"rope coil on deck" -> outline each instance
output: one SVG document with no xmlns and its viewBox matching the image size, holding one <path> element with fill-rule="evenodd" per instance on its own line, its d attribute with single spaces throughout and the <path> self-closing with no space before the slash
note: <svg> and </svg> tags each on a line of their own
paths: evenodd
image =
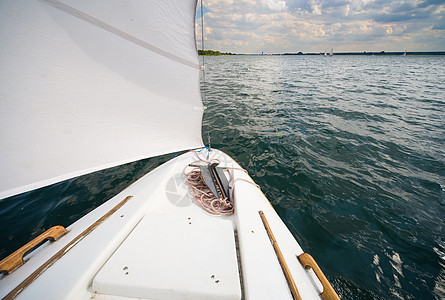
<svg viewBox="0 0 445 300">
<path fill-rule="evenodd" d="M 193 151 L 198 159 L 184 168 L 184 173 L 191 188 L 191 192 L 194 202 L 203 208 L 208 213 L 214 215 L 230 215 L 234 213 L 233 191 L 235 183 L 239 181 L 244 181 L 259 187 L 254 183 L 244 179 L 240 178 L 235 179 L 229 170 L 239 170 L 247 173 L 247 171 L 241 168 L 227 167 L 223 167 L 224 171 L 229 177 L 228 181 L 230 185 L 230 197 L 231 201 L 226 197 L 222 197 L 223 194 L 217 185 L 218 197 L 215 196 L 205 182 L 202 176 L 200 167 L 195 164 L 203 163 L 206 164 L 220 163 L 219 159 L 202 159 L 198 154 L 199 151 Z M 191 170 L 187 172 L 187 168 L 192 168 Z"/>
<path fill-rule="evenodd" d="M 200 206 L 207 212 L 213 215 L 229 215 L 233 214 L 234 210 L 234 205 L 226 198 L 218 197 L 220 198 L 215 197 L 203 180 L 201 172 L 199 167 L 194 167 L 190 172 L 186 173 L 187 181 L 191 188 L 191 192 L 193 196 L 194 201 Z"/>
</svg>

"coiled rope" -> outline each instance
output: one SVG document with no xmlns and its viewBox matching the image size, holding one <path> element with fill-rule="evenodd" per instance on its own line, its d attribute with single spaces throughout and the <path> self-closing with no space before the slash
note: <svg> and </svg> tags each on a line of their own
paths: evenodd
<svg viewBox="0 0 445 300">
<path fill-rule="evenodd" d="M 204 209 L 208 213 L 214 215 L 230 215 L 234 213 L 234 203 L 233 192 L 235 183 L 239 181 L 244 181 L 254 185 L 259 188 L 259 186 L 252 182 L 241 178 L 234 180 L 234 176 L 229 172 L 232 170 L 241 170 L 247 174 L 247 171 L 241 168 L 227 167 L 223 168 L 229 176 L 228 183 L 229 181 L 230 197 L 233 201 L 228 201 L 227 197 L 223 198 L 218 186 L 217 185 L 218 197 L 214 195 L 204 181 L 202 177 L 201 171 L 199 166 L 195 164 L 203 164 L 221 163 L 218 159 L 205 160 L 199 157 L 197 151 L 193 150 L 198 159 L 184 168 L 184 173 L 191 188 L 191 192 L 194 202 Z M 192 168 L 188 172 L 187 171 L 188 168 Z"/>
<path fill-rule="evenodd" d="M 191 188 L 191 192 L 193 196 L 194 201 L 200 206 L 208 213 L 214 215 L 230 215 L 234 213 L 234 207 L 233 203 L 226 198 L 216 197 L 210 190 L 204 182 L 202 178 L 201 172 L 199 167 L 193 168 L 190 172 L 186 174 L 187 180 Z"/>
</svg>

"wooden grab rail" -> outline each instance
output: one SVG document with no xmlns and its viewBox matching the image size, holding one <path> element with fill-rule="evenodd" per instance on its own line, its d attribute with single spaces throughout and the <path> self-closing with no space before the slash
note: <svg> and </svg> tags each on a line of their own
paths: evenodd
<svg viewBox="0 0 445 300">
<path fill-rule="evenodd" d="M 315 261 L 311 255 L 307 253 L 302 253 L 302 254 L 298 256 L 298 259 L 305 269 L 307 269 L 312 268 L 312 269 L 320 281 L 323 287 L 323 291 L 321 294 L 322 299 L 327 300 L 340 300 L 339 296 L 337 294 Z"/>
<path fill-rule="evenodd" d="M 92 231 L 120 208 L 128 201 L 134 196 L 129 195 L 110 210 L 81 233 L 72 240 L 55 254 L 38 268 L 17 286 L 5 296 L 2 300 L 10 300 L 14 298 L 37 277 L 56 261 L 69 251 L 69 250 Z"/>
<path fill-rule="evenodd" d="M 46 240 L 52 241 L 56 240 L 68 231 L 62 226 L 54 226 L 46 231 L 11 254 L 0 262 L 0 273 L 6 274 L 6 275 L 22 265 L 24 263 L 23 258 L 26 253 Z"/>
<path fill-rule="evenodd" d="M 260 216 L 266 229 L 268 235 L 270 239 L 284 274 L 287 281 L 290 289 L 295 300 L 301 300 L 301 297 L 298 291 L 297 287 L 295 283 L 288 267 L 286 263 L 283 255 L 276 241 L 268 222 L 263 212 L 264 211 L 259 211 Z"/>
</svg>

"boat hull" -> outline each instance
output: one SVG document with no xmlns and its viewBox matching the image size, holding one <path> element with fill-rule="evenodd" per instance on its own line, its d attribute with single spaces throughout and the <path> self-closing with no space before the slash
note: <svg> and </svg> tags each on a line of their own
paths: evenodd
<svg viewBox="0 0 445 300">
<path fill-rule="evenodd" d="M 67 228 L 68 232 L 56 241 L 44 244 L 25 258 L 25 264 L 0 280 L 0 297 L 4 297 L 62 249 L 62 254 L 16 295 L 20 299 L 40 298 L 51 299 L 125 299 L 129 298 L 154 299 L 292 299 L 289 283 L 259 212 L 265 216 L 291 276 L 302 299 L 319 299 L 322 287 L 311 271 L 304 270 L 297 257 L 304 252 L 264 195 L 244 170 L 231 158 L 222 151 L 204 149 L 197 151 L 190 151 L 167 162 L 146 175 L 117 195 Z M 201 161 L 218 161 L 220 166 L 225 168 L 231 187 L 235 209 L 233 215 L 223 216 L 210 215 L 194 202 L 184 172 L 189 164 L 203 163 Z M 81 236 L 87 229 L 129 196 L 132 197 L 88 233 Z"/>
</svg>

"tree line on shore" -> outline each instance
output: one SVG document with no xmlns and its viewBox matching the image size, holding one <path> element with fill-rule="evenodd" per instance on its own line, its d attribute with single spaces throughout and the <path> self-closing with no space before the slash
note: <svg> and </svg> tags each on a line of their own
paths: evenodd
<svg viewBox="0 0 445 300">
<path fill-rule="evenodd" d="M 411 56 L 416 55 L 445 55 L 445 51 L 440 51 L 418 52 L 387 52 L 383 51 L 375 52 L 368 52 L 337 52 L 332 55 L 369 55 L 367 56 L 374 55 L 380 55 L 384 56 L 393 55 L 397 56 L 398 55 L 407 55 Z M 219 51 L 211 50 L 198 50 L 198 54 L 201 56 L 211 56 L 234 55 L 324 55 L 324 53 L 315 52 L 311 53 L 311 52 L 306 53 L 300 52 L 291 53 L 273 54 L 239 54 L 227 52 L 223 53 Z"/>
<path fill-rule="evenodd" d="M 221 53 L 220 51 L 208 50 L 198 50 L 198 53 L 201 57 L 202 55 L 209 56 L 213 56 L 230 55 L 236 55 L 232 53 Z"/>
</svg>

